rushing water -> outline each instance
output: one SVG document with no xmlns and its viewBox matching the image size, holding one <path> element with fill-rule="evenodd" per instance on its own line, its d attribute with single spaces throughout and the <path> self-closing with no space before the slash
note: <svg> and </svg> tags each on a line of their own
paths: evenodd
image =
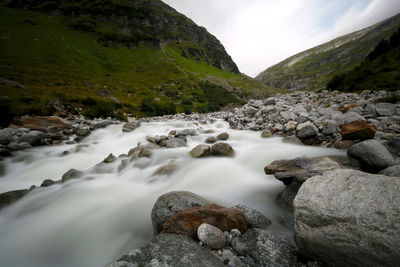
<svg viewBox="0 0 400 267">
<path fill-rule="evenodd" d="M 259 132 L 230 130 L 226 123 L 220 121 L 207 125 L 200 125 L 194 122 L 172 121 L 156 123 L 146 123 L 131 133 L 122 133 L 122 125 L 114 125 L 95 131 L 80 144 L 37 148 L 17 153 L 14 157 L 6 159 L 4 163 L 6 167 L 4 175 L 0 177 L 0 192 L 28 188 L 32 185 L 40 185 L 44 179 L 58 180 L 70 168 L 86 171 L 82 178 L 44 188 L 37 188 L 16 203 L 0 211 L 0 266 L 20 267 L 29 266 L 101 266 L 115 259 L 132 248 L 138 247 L 151 240 L 152 230 L 150 215 L 152 207 L 157 198 L 164 193 L 176 190 L 189 190 L 221 205 L 230 206 L 238 204 L 245 204 L 262 212 L 273 220 L 282 212 L 276 207 L 274 200 L 279 191 L 283 189 L 283 185 L 271 176 L 266 176 L 262 169 L 276 159 L 288 159 L 301 156 L 317 156 L 343 153 L 337 150 L 286 144 L 279 138 L 262 139 Z M 167 135 L 172 129 L 197 129 L 200 135 L 188 137 L 188 146 L 182 148 L 154 150 L 153 157 L 136 159 L 122 169 L 119 161 L 99 167 L 93 167 L 112 152 L 115 156 L 126 153 L 148 135 Z M 194 159 L 189 156 L 189 150 L 210 136 L 215 136 L 224 131 L 230 134 L 228 142 L 235 150 L 234 158 L 213 157 Z M 157 168 L 172 162 L 177 167 L 171 175 L 152 175 Z M 205 134 L 205 130 L 214 130 L 214 133 Z"/>
</svg>

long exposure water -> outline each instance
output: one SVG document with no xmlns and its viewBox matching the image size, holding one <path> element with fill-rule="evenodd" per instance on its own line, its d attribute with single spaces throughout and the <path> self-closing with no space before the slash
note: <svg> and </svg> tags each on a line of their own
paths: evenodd
<svg viewBox="0 0 400 267">
<path fill-rule="evenodd" d="M 153 236 L 150 215 L 152 207 L 158 197 L 164 193 L 177 190 L 191 191 L 219 204 L 230 207 L 239 204 L 245 204 L 260 211 L 273 220 L 282 212 L 274 202 L 276 195 L 283 189 L 283 185 L 272 176 L 265 175 L 263 170 L 265 166 L 277 159 L 289 159 L 301 156 L 339 155 L 344 152 L 332 149 L 304 146 L 283 143 L 281 138 L 260 138 L 260 132 L 242 131 L 229 129 L 228 124 L 222 121 L 200 126 L 197 122 L 170 121 L 162 122 L 143 123 L 141 127 L 130 133 L 122 133 L 122 125 L 113 125 L 103 129 L 96 130 L 79 144 L 35 148 L 17 153 L 11 158 L 4 159 L 5 172 L 0 178 L 0 192 L 28 188 L 33 185 L 39 186 L 45 179 L 59 180 L 63 173 L 72 168 L 84 171 L 82 177 L 65 183 L 32 190 L 27 196 L 0 211 L 0 266 L 20 267 L 29 266 L 45 267 L 50 266 L 102 266 L 115 259 L 131 249 L 141 246 L 150 241 Z M 152 158 L 139 158 L 122 167 L 120 158 L 115 162 L 94 167 L 110 153 L 117 156 L 127 152 L 148 135 L 167 135 L 171 130 L 190 129 L 196 129 L 199 135 L 188 137 L 188 146 L 180 148 L 154 150 Z M 215 136 L 222 132 L 228 132 L 230 136 L 228 142 L 235 150 L 234 158 L 214 157 L 195 159 L 189 156 L 189 151 L 210 136 Z M 158 168 L 172 162 L 176 167 L 174 173 L 167 175 L 153 175 Z M 214 133 L 204 133 L 212 129 Z"/>
</svg>

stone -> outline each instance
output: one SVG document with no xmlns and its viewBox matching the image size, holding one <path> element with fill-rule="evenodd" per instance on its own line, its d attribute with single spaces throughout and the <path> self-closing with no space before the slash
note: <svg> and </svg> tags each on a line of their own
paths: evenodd
<svg viewBox="0 0 400 267">
<path fill-rule="evenodd" d="M 32 129 L 33 130 L 43 131 L 43 132 L 47 131 L 48 127 L 50 126 L 54 126 L 59 130 L 63 130 L 69 128 L 71 128 L 71 124 L 69 123 L 65 120 L 61 118 L 52 116 L 32 116 L 26 115 L 20 118 L 20 123 L 21 123 L 23 127 Z"/>
<path fill-rule="evenodd" d="M 357 142 L 350 140 L 341 141 L 343 140 L 339 140 L 334 143 L 334 147 L 338 149 L 347 149 L 349 148 Z"/>
<path fill-rule="evenodd" d="M 301 141 L 300 139 L 295 136 L 285 136 L 287 137 L 283 137 L 282 140 L 283 143 L 286 143 L 298 145 L 304 145 Z"/>
<path fill-rule="evenodd" d="M 396 177 L 400 177 L 400 165 L 396 165 L 386 168 L 379 172 L 379 174 L 385 175 L 388 176 Z"/>
<path fill-rule="evenodd" d="M 80 137 L 85 137 L 89 135 L 90 134 L 90 130 L 87 128 L 80 128 L 76 130 L 76 135 Z"/>
<path fill-rule="evenodd" d="M 219 140 L 220 140 L 224 141 L 229 139 L 229 134 L 225 132 L 220 134 L 217 136 L 218 141 Z"/>
<path fill-rule="evenodd" d="M 169 135 L 168 139 L 161 140 L 159 144 L 161 147 L 174 148 L 182 147 L 186 146 L 186 141 L 185 139 L 177 138 L 170 136 Z"/>
<path fill-rule="evenodd" d="M 384 142 L 383 145 L 388 149 L 390 153 L 396 157 L 400 157 L 400 137 L 396 137 Z"/>
<path fill-rule="evenodd" d="M 285 131 L 292 131 L 296 130 L 296 128 L 298 124 L 296 121 L 288 121 L 290 122 L 286 123 L 285 127 Z"/>
<path fill-rule="evenodd" d="M 232 156 L 234 155 L 234 151 L 232 147 L 229 144 L 221 142 L 211 146 L 211 151 L 210 149 L 211 155 L 218 156 Z"/>
<path fill-rule="evenodd" d="M 190 192 L 184 191 L 174 191 L 165 194 L 159 197 L 154 205 L 152 209 L 151 216 L 154 234 L 157 235 L 162 231 L 164 223 L 169 217 L 178 212 L 187 208 L 197 206 L 203 206 L 209 204 L 207 200 L 197 195 Z"/>
<path fill-rule="evenodd" d="M 273 222 L 260 212 L 245 205 L 237 205 L 232 208 L 235 208 L 239 210 L 244 214 L 248 229 L 249 228 L 267 229 L 272 223 Z"/>
<path fill-rule="evenodd" d="M 174 163 L 171 163 L 164 165 L 155 170 L 156 171 L 152 174 L 155 175 L 168 175 L 172 174 L 175 170 L 176 169 L 176 165 Z"/>
<path fill-rule="evenodd" d="M 392 116 L 394 114 L 396 106 L 395 104 L 387 103 L 377 103 L 375 106 L 377 114 L 380 116 Z"/>
<path fill-rule="evenodd" d="M 396 245 L 400 243 L 400 213 L 398 207 L 400 207 L 400 179 L 381 175 L 375 175 L 348 169 L 338 169 L 309 179 L 301 187 L 294 201 L 295 233 L 295 241 L 301 254 L 305 257 L 320 261 L 323 265 L 330 266 L 397 266 L 400 258 L 400 246 Z"/>
<path fill-rule="evenodd" d="M 347 124 L 353 121 L 354 121 L 358 120 L 365 121 L 365 118 L 358 114 L 359 113 L 352 112 L 348 112 L 343 115 L 343 124 Z"/>
<path fill-rule="evenodd" d="M 258 109 L 260 107 L 263 105 L 263 101 L 259 100 L 251 100 L 248 102 L 248 106 L 249 105 Z"/>
<path fill-rule="evenodd" d="M 252 116 L 254 116 L 258 111 L 258 109 L 251 106 L 248 106 L 245 111 L 247 115 Z"/>
<path fill-rule="evenodd" d="M 0 194 L 0 209 L 1 209 L 17 201 L 23 197 L 28 193 L 29 193 L 29 190 L 25 189 L 21 190 L 16 190 L 3 193 Z"/>
<path fill-rule="evenodd" d="M 308 121 L 307 122 L 297 125 L 297 131 L 296 136 L 301 139 L 304 139 L 313 137 L 317 135 L 318 133 L 318 129 L 312 122 Z"/>
<path fill-rule="evenodd" d="M 217 138 L 215 137 L 208 137 L 205 141 L 206 143 L 211 144 L 215 143 L 217 140 Z"/>
<path fill-rule="evenodd" d="M 81 171 L 79 171 L 75 169 L 70 169 L 70 170 L 63 174 L 62 179 L 62 183 L 64 183 L 68 181 L 68 180 L 80 178 L 83 174 L 83 172 Z"/>
<path fill-rule="evenodd" d="M 286 267 L 297 266 L 297 249 L 294 243 L 285 236 L 281 234 L 260 229 L 253 228 L 248 230 L 247 232 L 239 237 L 233 239 L 232 244 L 233 249 L 241 256 L 250 256 L 255 262 L 255 266 L 284 266 Z"/>
<path fill-rule="evenodd" d="M 41 187 L 47 187 L 53 185 L 55 182 L 54 181 L 50 179 L 45 179 L 47 180 L 44 180 L 40 186 Z"/>
<path fill-rule="evenodd" d="M 367 140 L 356 144 L 350 147 L 347 152 L 348 156 L 352 157 L 358 160 L 363 164 L 366 169 L 374 171 L 383 169 L 390 166 L 394 165 L 394 160 L 392 156 L 388 150 L 379 142 L 375 140 Z"/>
<path fill-rule="evenodd" d="M 269 130 L 263 130 L 261 134 L 261 137 L 264 138 L 268 138 L 273 136 L 273 133 Z"/>
<path fill-rule="evenodd" d="M 101 121 L 91 125 L 90 128 L 90 130 L 95 130 L 107 127 L 108 126 L 114 124 L 114 122 L 109 120 L 104 120 L 102 121 Z"/>
<path fill-rule="evenodd" d="M 341 130 L 342 140 L 362 140 L 362 141 L 374 138 L 376 132 L 376 128 L 372 125 L 360 120 L 357 120 L 343 125 Z"/>
<path fill-rule="evenodd" d="M 209 250 L 198 245 L 198 243 L 189 237 L 184 235 L 162 234 L 155 237 L 155 239 L 144 247 L 133 250 L 116 261 L 105 266 L 108 267 L 119 267 L 124 266 L 128 267 L 139 266 L 149 266 L 153 263 L 157 266 L 174 266 L 181 267 L 190 266 L 199 267 L 206 266 L 225 267 L 224 263 L 215 255 Z"/>
<path fill-rule="evenodd" d="M 134 121 L 126 123 L 123 126 L 122 131 L 125 132 L 131 132 L 138 128 L 141 125 L 140 122 Z"/>
<path fill-rule="evenodd" d="M 213 225 L 223 231 L 229 231 L 232 229 L 238 229 L 242 233 L 246 232 L 247 227 L 244 215 L 240 210 L 236 209 L 222 207 L 215 204 L 211 204 L 199 207 L 193 207 L 182 210 L 168 218 L 164 224 L 162 233 L 182 234 L 191 236 L 193 238 L 197 238 L 197 229 L 201 224 L 206 223 Z"/>
<path fill-rule="evenodd" d="M 226 243 L 226 239 L 223 232 L 218 228 L 212 225 L 205 223 L 203 223 L 198 227 L 197 232 L 198 239 L 205 244 L 210 247 L 214 249 L 223 249 Z"/>
<path fill-rule="evenodd" d="M 336 121 L 332 120 L 327 120 L 323 122 L 323 125 L 322 134 L 327 135 L 332 135 L 339 132 L 339 129 L 337 124 Z"/>
<path fill-rule="evenodd" d="M 275 105 L 276 103 L 276 98 L 274 97 L 270 97 L 268 98 L 264 101 L 264 105 Z"/>
<path fill-rule="evenodd" d="M 111 153 L 102 161 L 105 163 L 111 163 L 116 161 L 118 159 Z"/>
<path fill-rule="evenodd" d="M 287 121 L 297 121 L 298 117 L 296 114 L 290 111 L 282 111 L 284 112 L 280 112 L 280 115 Z"/>
<path fill-rule="evenodd" d="M 200 144 L 194 148 L 189 152 L 191 156 L 195 158 L 204 157 L 208 156 L 210 153 L 210 146 L 202 144 Z"/>
<path fill-rule="evenodd" d="M 20 142 L 25 142 L 31 145 L 32 146 L 37 146 L 41 145 L 41 136 L 36 134 L 27 133 L 23 133 L 20 138 Z"/>
<path fill-rule="evenodd" d="M 176 132 L 175 136 L 177 137 L 180 136 L 193 136 L 197 135 L 197 134 L 196 130 L 192 129 L 186 129 L 177 131 Z"/>
</svg>

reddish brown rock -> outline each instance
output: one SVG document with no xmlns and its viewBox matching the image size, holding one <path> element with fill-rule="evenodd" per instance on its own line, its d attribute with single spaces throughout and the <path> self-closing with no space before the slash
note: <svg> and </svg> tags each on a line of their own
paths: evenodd
<svg viewBox="0 0 400 267">
<path fill-rule="evenodd" d="M 58 117 L 46 116 L 30 116 L 26 115 L 26 116 L 21 117 L 20 122 L 21 122 L 23 127 L 46 132 L 49 131 L 54 133 L 55 129 L 61 130 L 72 127 L 71 126 L 67 121 Z"/>
<path fill-rule="evenodd" d="M 162 233 L 177 234 L 183 234 L 188 235 L 195 239 L 197 238 L 197 230 L 200 225 L 204 223 L 207 223 L 216 227 L 223 231 L 229 231 L 232 229 L 238 229 L 241 233 L 245 233 L 247 231 L 247 227 L 244 214 L 240 210 L 233 208 L 225 208 L 215 204 L 211 204 L 205 206 L 188 208 L 177 213 L 168 218 L 164 225 Z"/>
<path fill-rule="evenodd" d="M 357 120 L 344 125 L 343 125 L 341 130 L 342 140 L 360 140 L 364 141 L 365 140 L 372 139 L 374 136 L 376 132 L 376 128 L 372 125 L 360 120 Z"/>
</svg>

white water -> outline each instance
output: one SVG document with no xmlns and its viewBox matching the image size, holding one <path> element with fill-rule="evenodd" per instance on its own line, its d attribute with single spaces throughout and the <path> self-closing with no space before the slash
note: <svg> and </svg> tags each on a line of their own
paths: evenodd
<svg viewBox="0 0 400 267">
<path fill-rule="evenodd" d="M 239 204 L 245 204 L 262 212 L 273 220 L 282 212 L 276 207 L 274 200 L 277 194 L 283 189 L 283 185 L 271 176 L 265 176 L 263 168 L 276 159 L 289 159 L 301 156 L 317 156 L 343 153 L 338 150 L 285 144 L 278 138 L 261 139 L 259 132 L 230 130 L 225 122 L 219 122 L 203 126 L 196 123 L 175 121 L 160 123 L 146 123 L 131 133 L 122 133 L 120 124 L 95 131 L 79 145 L 64 145 L 32 149 L 28 151 L 20 152 L 14 157 L 5 160 L 6 174 L 0 177 L 0 192 L 28 188 L 34 184 L 39 186 L 44 179 L 60 179 L 63 173 L 72 168 L 85 171 L 85 175 L 79 179 L 70 181 L 65 184 L 36 189 L 14 204 L 0 211 L 0 266 L 20 267 L 29 266 L 45 267 L 50 266 L 103 266 L 133 248 L 141 246 L 152 238 L 152 229 L 150 215 L 153 204 L 161 194 L 175 190 L 188 190 L 227 207 Z M 199 130 L 199 136 L 188 137 L 188 146 L 183 148 L 155 150 L 151 159 L 143 158 L 135 160 L 119 172 L 120 160 L 104 167 L 96 169 L 92 167 L 100 162 L 111 152 L 115 155 L 126 153 L 148 135 L 167 135 L 170 130 L 192 128 Z M 208 136 L 215 136 L 224 131 L 230 134 L 228 142 L 235 150 L 235 158 L 210 157 L 202 159 L 192 159 L 188 153 L 192 147 L 204 142 Z M 168 176 L 153 176 L 154 170 L 172 161 L 176 166 L 175 172 Z M 203 134 L 208 129 L 215 130 L 214 134 Z M 62 156 L 64 151 L 71 151 L 66 155 Z"/>
</svg>

